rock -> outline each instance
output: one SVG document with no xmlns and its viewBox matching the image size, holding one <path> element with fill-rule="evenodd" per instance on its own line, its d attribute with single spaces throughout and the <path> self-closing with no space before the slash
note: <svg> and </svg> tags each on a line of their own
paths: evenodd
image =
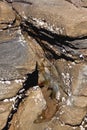
<svg viewBox="0 0 87 130">
<path fill-rule="evenodd" d="M 66 0 L 68 1 L 75 5 L 76 7 L 80 7 L 82 3 L 82 0 Z"/>
<path fill-rule="evenodd" d="M 3 102 L 0 102 L 0 129 L 2 129 L 6 124 L 8 117 L 10 113 L 10 111 L 12 107 L 12 103 L 10 102 L 5 102 L 7 103 Z"/>
<path fill-rule="evenodd" d="M 64 105 L 64 109 L 62 106 L 62 112 L 64 112 L 61 116 L 61 111 L 60 113 L 60 120 L 64 122 L 65 122 L 65 124 L 75 125 L 80 124 L 83 119 L 85 115 L 86 110 L 85 108 L 87 107 L 86 86 L 87 82 L 86 84 L 86 71 L 87 65 L 85 63 L 81 63 L 77 64 L 73 62 L 73 63 L 68 62 L 64 60 L 59 60 L 55 62 L 55 66 L 59 75 L 60 80 L 59 81 L 60 86 L 58 87 L 61 87 L 63 91 L 66 95 L 63 94 L 61 98 L 60 97 L 62 104 L 63 105 Z M 81 116 L 79 115 L 80 113 L 81 115 Z M 76 117 L 78 118 L 75 118 Z"/>
<path fill-rule="evenodd" d="M 86 95 L 87 97 L 86 87 L 87 73 L 86 75 L 87 67 L 86 63 L 87 53 L 87 37 L 86 39 L 87 31 L 87 12 L 86 8 L 82 8 L 82 1 L 70 1 L 71 3 L 64 0 L 53 0 L 47 1 L 43 0 L 39 1 L 29 0 L 7 0 L 7 2 L 0 2 L 1 17 L 0 18 L 0 100 L 2 100 L 4 104 L 9 102 L 13 100 L 12 104 L 13 108 L 8 107 L 9 111 L 7 110 L 5 121 L 1 122 L 0 129 L 5 128 L 6 130 L 6 119 L 8 128 L 10 122 L 11 124 L 9 130 L 29 130 L 27 129 L 36 130 L 56 130 L 60 129 L 68 130 L 72 130 L 74 126 L 79 126 L 82 122 L 87 112 L 86 108 L 87 106 Z M 2 120 L 3 118 L 4 120 L 5 112 L 1 113 Z M 39 85 L 43 90 L 36 86 L 31 89 L 35 85 Z M 59 121 L 60 121 L 65 124 L 62 127 Z M 36 71 L 38 74 L 34 75 Z M 79 130 L 80 127 L 76 128 Z M 9 116 L 10 113 L 11 119 Z"/>
<path fill-rule="evenodd" d="M 72 97 L 73 101 L 73 104 L 76 106 L 81 108 L 82 106 L 82 108 L 87 107 L 87 97 L 83 96 L 74 96 Z"/>
<path fill-rule="evenodd" d="M 84 116 L 86 115 L 86 108 L 83 109 L 81 108 L 69 106 L 62 106 L 64 107 L 60 108 L 61 113 L 59 117 L 59 118 L 61 122 L 66 124 L 69 125 L 70 123 L 71 126 L 80 125 Z"/>
<path fill-rule="evenodd" d="M 60 83 L 64 91 L 69 94 L 68 92 L 71 92 L 73 95 L 78 96 L 85 96 L 87 95 L 86 90 L 86 83 L 87 85 L 86 80 L 86 73 L 87 65 L 85 63 L 81 63 L 77 64 L 75 62 L 71 63 L 64 60 L 58 60 L 60 61 L 56 61 L 55 64 L 57 70 L 59 75 L 62 82 L 63 83 Z"/>
<path fill-rule="evenodd" d="M 77 7 L 87 7 L 87 1 L 85 0 L 66 0 L 68 1 L 75 5 Z"/>
<path fill-rule="evenodd" d="M 72 85 L 72 89 L 73 95 L 84 96 L 86 96 L 87 95 L 86 91 L 87 77 L 86 78 L 87 65 L 86 64 L 82 64 L 82 66 L 80 63 L 78 66 L 77 64 L 74 68 L 72 72 L 73 72 L 73 78 Z M 77 80 L 76 78 L 77 76 Z M 77 69 L 77 70 L 76 71 L 76 69 Z"/>
<path fill-rule="evenodd" d="M 40 88 L 35 89 L 37 90 L 32 90 L 26 94 L 28 94 L 28 97 L 24 100 L 24 104 L 23 101 L 20 105 L 16 115 L 15 114 L 14 118 L 12 122 L 13 127 L 14 125 L 14 129 L 12 130 L 25 130 L 25 129 L 27 130 L 33 126 L 34 122 L 37 117 L 45 107 L 46 103 L 43 96 L 41 91 Z M 15 123 L 16 120 L 16 125 Z M 9 129 L 11 130 L 11 128 Z"/>
<path fill-rule="evenodd" d="M 56 118 L 52 120 L 49 124 L 47 128 L 49 129 L 58 130 L 73 130 L 74 129 L 79 130 L 81 129 L 77 126 L 78 127 L 74 127 L 67 125 L 63 124 L 65 123 L 60 123 L 59 119 L 57 118 L 56 120 Z"/>
<path fill-rule="evenodd" d="M 40 27 L 45 28 L 50 31 L 52 31 L 60 35 L 72 37 L 79 37 L 86 36 L 87 34 L 86 19 L 87 10 L 80 8 L 82 9 L 77 8 L 73 5 L 68 3 L 69 2 L 62 0 L 64 1 L 57 0 L 48 2 L 44 1 L 38 1 L 36 2 L 31 0 L 30 2 L 33 4 L 31 5 L 19 3 L 13 3 L 13 8 L 15 8 L 20 15 L 26 19 L 28 18 L 30 21 Z M 21 7 L 23 8 L 20 8 Z"/>
<path fill-rule="evenodd" d="M 21 82 L 19 83 L 14 82 L 16 81 L 10 82 L 12 81 L 7 81 L 3 83 L 3 80 L 1 84 L 0 82 L 0 100 L 8 99 L 16 96 L 16 95 L 20 89 L 20 88 L 24 87 L 23 86 Z M 7 82 L 7 83 L 6 84 L 6 82 Z"/>
<path fill-rule="evenodd" d="M 80 6 L 85 7 L 87 8 L 87 1 L 85 0 L 83 0 L 82 3 L 83 4 Z"/>
<path fill-rule="evenodd" d="M 21 24 L 23 29 L 27 31 L 26 32 L 30 33 L 31 32 L 32 37 L 36 39 L 39 39 L 39 42 L 42 48 L 44 47 L 46 51 L 45 52 L 47 57 L 55 58 L 62 57 L 66 59 L 73 60 L 86 60 L 87 55 L 87 51 L 86 50 L 87 46 L 86 41 L 87 41 L 86 37 L 81 36 L 82 38 L 77 38 L 72 39 L 73 36 L 67 37 L 63 37 L 65 36 L 69 36 L 66 34 L 59 34 L 59 33 L 54 31 L 55 25 L 56 20 L 58 22 L 56 23 L 60 26 L 59 24 L 61 23 L 62 25 L 63 20 L 59 18 L 60 14 L 62 15 L 62 11 L 58 14 L 57 12 L 58 16 L 59 15 L 57 19 L 54 21 L 50 21 L 54 19 L 47 19 L 50 17 L 46 17 L 47 20 L 44 19 L 47 14 L 47 12 L 44 16 L 43 14 L 44 8 L 42 12 L 43 12 L 41 16 L 38 16 L 41 14 L 36 13 L 36 11 L 34 15 L 34 8 L 33 11 L 29 11 L 31 12 L 30 17 L 28 10 L 30 10 L 34 5 L 36 9 L 38 5 L 39 6 L 37 10 L 40 8 L 40 4 L 42 5 L 43 3 L 43 7 L 45 6 L 49 6 L 51 4 L 51 7 L 53 3 L 50 2 L 49 4 L 46 4 L 44 0 L 42 3 L 38 2 L 38 1 L 34 3 L 32 0 L 32 5 L 32 6 L 30 5 L 26 3 L 27 4 L 13 2 L 13 7 L 21 16 L 23 20 Z M 62 27 L 66 26 L 67 27 L 65 24 L 66 23 L 67 25 L 76 24 L 76 27 L 78 24 L 74 22 L 76 22 L 80 21 L 81 23 L 80 16 L 82 14 L 83 16 L 86 10 L 82 12 L 84 13 L 80 13 L 78 16 L 80 17 L 78 19 L 74 19 L 75 21 L 68 23 L 69 22 L 64 22 L 64 25 Z M 60 2 L 55 4 L 57 4 L 58 8 L 56 9 L 62 10 L 59 7 L 62 6 L 64 6 L 65 9 L 65 5 L 68 6 L 72 6 L 67 2 L 61 1 L 63 2 L 59 5 Z M 73 8 L 77 8 L 73 6 L 71 11 L 75 11 L 74 10 Z M 82 32 L 77 29 L 76 28 L 75 32 L 76 34 L 76 30 L 79 32 Z M 64 17 L 64 19 L 68 20 L 69 17 L 67 18 L 65 18 L 66 14 Z M 51 26 L 52 23 L 54 23 L 54 27 Z M 20 7 L 20 5 L 23 9 L 23 12 Z M 70 32 L 73 29 L 69 29 Z M 80 34 L 79 36 L 74 36 L 76 37 L 80 37 Z M 80 11 L 77 9 L 75 9 L 79 11 L 76 12 L 79 12 Z M 70 20 L 71 20 L 71 14 L 70 16 Z M 69 12 L 71 12 L 70 11 L 66 11 Z M 54 17 L 54 15 L 51 16 Z M 60 17 L 63 18 L 63 16 Z M 73 19 L 75 17 L 74 15 Z M 51 24 L 48 23 L 51 22 Z M 85 29 L 80 29 L 83 30 Z M 27 8 L 27 12 L 26 10 Z M 81 10 L 83 10 L 82 8 Z M 65 32 L 67 32 L 66 30 Z M 55 38 L 55 42 L 54 40 Z M 41 10 L 40 11 L 41 13 Z M 69 16 L 68 14 L 67 15 Z M 74 32 L 73 33 L 74 35 Z"/>
<path fill-rule="evenodd" d="M 5 2 L 1 2 L 0 0 L 0 29 L 5 28 L 9 27 L 7 26 L 14 23 L 13 22 L 15 21 L 15 15 L 14 11 L 13 11 L 11 6 L 10 6 Z"/>
<path fill-rule="evenodd" d="M 16 94 L 21 87 L 23 87 L 22 84 L 24 81 L 24 77 L 27 75 L 25 74 L 32 73 L 34 70 L 36 65 L 36 61 L 39 63 L 37 64 L 41 64 L 43 57 L 44 59 L 44 54 L 42 49 L 41 48 L 37 43 L 36 45 L 36 41 L 31 38 L 27 36 L 23 36 L 22 32 L 21 32 L 20 28 L 16 27 L 15 29 L 13 28 L 9 28 L 11 29 L 4 30 L 0 32 L 0 66 L 0 88 L 1 92 L 0 95 L 0 99 L 9 98 L 16 95 Z M 15 79 L 16 80 L 22 81 L 19 84 L 15 83 Z M 10 83 L 11 84 L 6 84 L 6 81 L 9 81 Z M 14 89 L 15 87 L 15 91 Z"/>
</svg>

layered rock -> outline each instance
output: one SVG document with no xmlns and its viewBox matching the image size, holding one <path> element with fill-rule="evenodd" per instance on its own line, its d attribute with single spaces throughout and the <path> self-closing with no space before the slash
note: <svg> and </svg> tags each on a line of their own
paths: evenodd
<svg viewBox="0 0 87 130">
<path fill-rule="evenodd" d="M 0 0 L 0 30 L 4 28 L 6 28 L 10 26 L 10 25 L 14 23 L 15 19 L 15 15 L 14 11 L 13 11 L 11 6 L 10 6 L 5 2 L 1 2 Z"/>
<path fill-rule="evenodd" d="M 43 96 L 41 91 L 39 87 L 36 86 L 36 90 L 30 90 L 27 94 L 28 98 L 24 100 L 24 104 L 23 102 L 20 104 L 19 109 L 17 113 L 14 117 L 12 122 L 12 126 L 11 126 L 10 130 L 23 130 L 27 129 L 26 130 L 33 127 L 34 122 L 36 118 L 38 115 L 39 114 L 41 113 L 42 109 L 44 109 L 44 108 L 46 104 L 46 103 Z"/>
<path fill-rule="evenodd" d="M 81 129 L 79 128 L 85 129 L 86 125 L 87 102 L 86 99 L 87 94 L 86 90 L 87 78 L 87 73 L 86 75 L 87 67 L 86 61 L 87 53 L 87 44 L 86 46 L 87 38 L 87 25 L 86 27 L 87 19 L 87 10 L 81 7 L 82 1 L 70 1 L 71 3 L 64 0 L 55 0 L 47 1 L 43 0 L 39 1 L 29 0 L 12 0 L 14 1 L 7 0 L 9 4 L 5 2 L 0 2 L 1 17 L 0 18 L 0 81 L 0 105 L 1 109 L 0 116 L 3 119 L 0 123 L 0 129 L 5 130 L 26 130 L 30 129 L 35 130 L 52 130 L 50 129 L 56 130 L 60 129 L 68 130 L 72 130 L 75 125 L 77 130 Z M 40 88 L 35 85 L 39 85 L 42 89 L 42 93 Z M 63 125 L 65 126 L 61 126 L 60 121 Z M 29 89 L 34 86 L 34 88 Z"/>
<path fill-rule="evenodd" d="M 7 103 L 3 102 L 5 103 L 1 102 L 0 103 L 0 121 L 1 119 L 0 124 L 0 129 L 4 129 L 2 128 L 6 125 L 8 117 L 10 113 L 12 106 L 12 102 L 7 102 L 9 103 L 5 102 Z"/>
<path fill-rule="evenodd" d="M 23 25 L 25 30 L 29 32 L 32 30 L 32 33 L 29 33 L 35 38 L 40 39 L 41 43 L 42 41 L 41 46 L 45 46 L 46 49 L 52 51 L 55 55 L 72 59 L 86 59 L 87 52 L 86 51 L 87 46 L 86 43 L 87 39 L 83 36 L 86 36 L 86 13 L 87 13 L 86 9 L 81 8 L 77 8 L 73 5 L 65 1 L 58 1 L 54 0 L 56 1 L 51 1 L 48 3 L 46 3 L 46 1 L 39 2 L 38 0 L 37 2 L 31 1 L 29 1 L 33 3 L 31 4 L 32 5 L 13 2 L 13 7 L 19 14 L 23 19 L 23 22 L 22 27 Z M 21 6 L 22 8 L 19 7 Z M 23 12 L 22 10 L 23 8 Z M 76 36 L 76 40 L 75 38 Z M 49 13 L 46 13 L 47 12 Z M 49 43 L 51 44 L 48 44 Z"/>
<path fill-rule="evenodd" d="M 77 7 L 87 7 L 87 1 L 85 0 L 66 0 L 68 1 L 75 5 Z"/>
<path fill-rule="evenodd" d="M 64 1 L 56 0 L 52 1 L 52 0 L 50 2 L 42 1 L 37 1 L 37 2 L 30 0 L 29 2 L 33 3 L 31 5 L 25 4 L 25 5 L 21 3 L 14 3 L 13 6 L 21 16 L 25 16 L 23 17 L 28 18 L 30 17 L 32 21 L 33 22 L 40 27 L 44 27 L 45 28 L 61 35 L 61 34 L 65 36 L 75 37 L 79 37 L 86 36 L 87 34 L 86 30 L 87 30 L 86 24 L 87 18 L 86 13 L 87 13 L 86 9 L 78 8 L 77 9 L 74 5 L 67 3 L 69 2 L 62 0 Z M 25 7 L 26 5 L 26 9 Z M 22 8 L 20 8 L 21 6 Z M 23 9 L 23 12 L 22 10 Z M 46 13 L 47 12 L 49 13 Z M 42 25 L 44 26 L 41 26 Z"/>
</svg>

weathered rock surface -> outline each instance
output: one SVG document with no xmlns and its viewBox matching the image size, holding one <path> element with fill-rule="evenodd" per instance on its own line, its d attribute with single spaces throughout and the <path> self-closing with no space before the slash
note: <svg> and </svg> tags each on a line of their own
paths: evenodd
<svg viewBox="0 0 87 130">
<path fill-rule="evenodd" d="M 40 114 L 43 108 L 45 108 L 46 103 L 43 96 L 41 91 L 39 87 L 35 90 L 30 90 L 27 94 L 28 97 L 20 104 L 18 112 L 16 114 L 13 119 L 12 125 L 10 129 L 11 130 L 27 130 L 33 127 L 33 124 L 38 115 Z M 27 121 L 27 125 L 26 123 Z"/>
<path fill-rule="evenodd" d="M 37 26 L 44 28 L 43 27 L 49 30 L 59 34 L 60 35 L 68 36 L 73 37 L 79 37 L 86 36 L 87 34 L 87 28 L 86 24 L 87 22 L 87 18 L 86 13 L 87 15 L 87 10 L 85 9 L 80 8 L 80 9 L 75 7 L 75 6 L 71 4 L 66 1 L 62 0 L 63 1 L 58 0 L 54 0 L 54 1 L 47 2 L 43 0 L 44 1 L 37 1 L 37 2 L 30 0 L 29 2 L 33 3 L 31 5 L 19 3 L 13 3 L 13 6 L 21 16 L 27 18 L 31 18 L 28 20 L 32 20 Z M 20 8 L 21 7 L 23 8 Z"/>
<path fill-rule="evenodd" d="M 86 116 L 87 110 L 87 62 L 87 13 L 87 9 L 82 4 L 87 1 L 74 0 L 70 1 L 62 0 L 50 0 L 52 1 L 40 0 L 35 1 L 33 0 L 6 0 L 9 2 L 0 2 L 0 51 L 0 110 L 1 108 L 0 117 L 3 119 L 0 123 L 0 129 L 5 130 L 54 130 L 72 130 L 75 125 L 77 130 L 81 130 L 86 128 L 87 120 Z M 40 85 L 41 89 L 36 86 L 34 85 Z M 35 88 L 29 89 L 34 86 Z"/>
<path fill-rule="evenodd" d="M 11 6 L 10 6 L 5 2 L 1 2 L 0 0 L 0 29 L 7 28 L 11 23 L 12 25 L 15 20 L 15 15 L 14 11 L 13 11 Z"/>
<path fill-rule="evenodd" d="M 85 0 L 66 0 L 68 1 L 75 5 L 77 7 L 87 7 L 87 1 Z"/>
<path fill-rule="evenodd" d="M 1 102 L 0 103 L 0 129 L 1 129 L 6 125 L 8 117 L 10 113 L 12 107 L 12 103 L 10 102 L 5 102 L 7 103 L 3 102 L 5 103 Z"/>
<path fill-rule="evenodd" d="M 63 106 L 60 111 L 61 112 L 61 116 L 60 114 L 59 118 L 61 122 L 69 125 L 69 124 L 73 126 L 78 125 L 80 125 L 84 116 L 86 115 L 86 108 L 82 109 L 77 107 L 67 106 Z"/>
<path fill-rule="evenodd" d="M 34 1 L 32 1 L 32 5 L 20 3 L 13 2 L 13 7 L 19 14 L 23 18 L 22 27 L 25 30 L 37 40 L 39 39 L 39 44 L 45 48 L 47 52 L 49 52 L 50 56 L 46 55 L 49 57 L 62 57 L 68 59 L 74 60 L 85 59 L 86 61 L 87 53 L 86 49 L 87 47 L 86 41 L 87 43 L 87 39 L 86 37 L 82 38 L 80 38 L 84 36 L 87 34 L 85 33 L 84 33 L 85 35 L 81 34 L 81 31 L 85 30 L 81 27 L 86 25 L 85 24 L 84 22 L 87 21 L 84 19 L 86 15 L 86 9 L 79 9 L 75 7 L 67 2 L 63 1 L 62 2 L 58 1 L 51 1 L 48 4 L 44 1 L 41 3 L 38 1 L 34 3 Z M 59 27 L 59 29 L 57 28 L 59 32 L 55 32 L 55 25 L 57 24 Z M 66 29 L 65 28 L 64 34 L 62 33 L 64 29 L 64 25 Z M 67 35 L 67 33 L 71 33 L 72 32 L 71 36 L 70 35 Z M 62 7 L 66 11 L 61 10 Z M 70 11 L 73 13 L 70 14 L 70 18 L 69 15 Z M 70 36 L 70 37 L 64 37 L 64 35 L 66 36 Z M 56 3 L 56 7 L 54 6 L 55 4 L 53 3 Z M 78 35 L 76 34 L 78 31 L 79 33 Z M 46 13 L 46 8 L 47 10 L 48 13 Z M 55 12 L 54 14 L 53 14 L 50 13 Z M 73 14 L 77 14 L 75 15 L 73 17 Z M 50 18 L 49 17 L 49 16 L 52 17 L 52 19 Z M 48 9 L 52 7 L 52 8 L 53 9 Z M 74 37 L 74 39 L 70 38 L 73 37 Z M 57 14 L 58 16 L 54 16 Z M 66 26 L 70 26 L 70 28 L 68 27 Z M 50 54 L 50 51 L 51 52 L 53 53 Z M 20 7 L 21 6 L 23 8 L 20 8 Z M 74 10 L 76 12 L 73 12 Z M 66 13 L 66 14 L 63 13 L 67 12 Z M 82 20 L 82 23 L 80 22 Z M 64 24 L 61 23 L 65 22 L 64 23 Z M 53 22 L 54 24 L 54 25 L 52 24 Z M 82 24 L 83 23 L 83 24 L 84 25 L 80 25 Z M 76 35 L 74 36 L 73 36 L 74 34 Z M 50 7 L 48 6 L 51 5 Z M 23 9 L 23 11 L 21 10 L 22 9 Z M 54 9 L 53 11 L 51 10 Z M 41 7 L 42 5 L 42 9 Z M 33 11 L 32 9 L 33 7 Z M 39 10 L 40 8 L 40 12 Z M 69 12 L 68 10 L 69 8 Z M 50 12 L 48 11 L 50 10 Z M 47 14 L 49 13 L 49 15 Z M 79 28 L 78 26 L 79 24 Z M 80 28 L 81 30 L 79 30 Z M 75 33 L 73 32 L 75 31 Z M 75 38 L 76 36 L 76 40 Z M 78 36 L 79 38 L 77 38 Z M 67 6 L 69 7 L 66 7 Z M 56 8 L 57 6 L 57 9 Z M 56 12 L 57 10 L 57 13 Z M 69 17 L 66 17 L 67 16 Z M 55 23 L 56 21 L 56 24 Z M 86 27 L 85 28 L 86 30 Z M 51 14 L 51 16 L 50 15 Z"/>
</svg>

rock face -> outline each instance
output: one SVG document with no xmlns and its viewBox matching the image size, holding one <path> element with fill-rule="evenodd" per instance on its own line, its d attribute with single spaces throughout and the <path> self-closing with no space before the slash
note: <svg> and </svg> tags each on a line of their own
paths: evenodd
<svg viewBox="0 0 87 130">
<path fill-rule="evenodd" d="M 1 119 L 0 124 L 0 129 L 4 129 L 3 128 L 6 124 L 8 117 L 10 113 L 10 111 L 12 107 L 12 103 L 11 102 L 5 103 L 6 102 L 2 103 L 4 102 L 0 102 L 0 121 Z"/>
<path fill-rule="evenodd" d="M 7 0 L 5 1 L 0 1 L 0 130 L 63 130 L 73 130 L 74 128 L 77 130 L 83 130 L 87 129 L 87 86 L 87 24 L 87 17 L 86 0 L 52 0 L 48 1 L 44 0 Z"/>
<path fill-rule="evenodd" d="M 0 29 L 5 28 L 6 28 L 10 25 L 8 24 L 12 24 L 15 20 L 15 14 L 13 10 L 12 11 L 12 7 L 10 7 L 7 3 L 3 2 L 0 1 Z"/>
<path fill-rule="evenodd" d="M 20 108 L 13 120 L 12 124 L 13 126 L 12 125 L 13 130 L 23 130 L 27 129 L 26 130 L 30 128 L 31 127 L 33 127 L 33 123 L 36 118 L 38 115 L 38 113 L 39 115 L 44 107 L 45 107 L 46 103 L 43 96 L 41 91 L 39 87 L 35 90 L 31 90 L 31 91 L 27 93 L 28 98 L 26 99 L 25 99 L 24 103 L 23 103 L 19 106 Z M 17 124 L 13 123 L 16 121 Z M 27 123 L 29 125 L 26 125 L 26 121 Z"/>
<path fill-rule="evenodd" d="M 72 4 L 70 4 L 66 1 L 62 0 L 52 0 L 49 2 L 43 1 L 45 0 L 35 2 L 35 1 L 30 0 L 29 2 L 33 3 L 30 5 L 23 4 L 13 3 L 13 7 L 18 11 L 20 15 L 24 16 L 26 18 L 31 17 L 32 22 L 34 22 L 39 26 L 44 25 L 41 27 L 43 27 L 49 30 L 50 31 L 52 31 L 61 35 L 61 34 L 65 36 L 75 37 L 79 37 L 86 36 L 87 34 L 87 28 L 86 24 L 87 20 L 86 16 L 87 10 L 82 8 L 77 8 Z M 23 9 L 24 11 L 21 10 Z M 26 9 L 25 7 L 26 5 Z M 20 8 L 21 7 L 23 8 Z M 47 12 L 49 13 L 46 13 Z"/>
<path fill-rule="evenodd" d="M 68 1 L 75 5 L 77 7 L 87 7 L 87 1 L 85 0 L 66 0 Z"/>
</svg>

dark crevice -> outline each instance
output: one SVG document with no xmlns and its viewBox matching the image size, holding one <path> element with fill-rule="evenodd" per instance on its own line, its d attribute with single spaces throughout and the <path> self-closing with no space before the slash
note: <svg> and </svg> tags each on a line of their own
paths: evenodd
<svg viewBox="0 0 87 130">
<path fill-rule="evenodd" d="M 9 3 L 17 2 L 22 3 L 32 5 L 32 3 L 24 0 L 5 0 Z"/>
<path fill-rule="evenodd" d="M 79 58 L 79 54 L 80 55 L 78 51 L 79 50 L 78 43 L 76 47 L 72 42 L 74 41 L 74 39 L 74 38 L 67 37 L 59 35 L 56 34 L 52 32 L 42 28 L 36 27 L 38 26 L 33 25 L 33 23 L 29 22 L 25 20 L 21 22 L 21 29 L 26 32 L 38 42 L 36 43 L 40 43 L 38 44 L 42 47 L 44 51 L 51 55 L 51 57 L 55 58 L 53 59 L 58 59 L 63 58 L 67 60 L 73 61 L 77 59 L 78 59 L 82 60 Z M 76 40 L 80 40 L 84 38 L 79 38 L 75 39 Z M 84 37 L 85 40 L 87 37 Z M 84 49 L 83 47 L 82 49 Z M 50 57 L 49 55 L 48 57 Z M 64 51 L 66 52 L 63 52 Z"/>
<path fill-rule="evenodd" d="M 11 120 L 12 120 L 14 115 L 17 111 L 19 106 L 23 99 L 27 97 L 26 94 L 27 90 L 30 90 L 28 89 L 34 86 L 38 85 L 38 65 L 36 62 L 36 67 L 34 71 L 31 73 L 29 73 L 27 74 L 25 82 L 23 84 L 23 88 L 20 89 L 16 95 L 16 99 L 14 105 L 14 106 L 11 111 L 7 120 L 7 122 L 5 126 L 2 130 L 9 130 L 9 128 L 11 124 Z"/>
</svg>

